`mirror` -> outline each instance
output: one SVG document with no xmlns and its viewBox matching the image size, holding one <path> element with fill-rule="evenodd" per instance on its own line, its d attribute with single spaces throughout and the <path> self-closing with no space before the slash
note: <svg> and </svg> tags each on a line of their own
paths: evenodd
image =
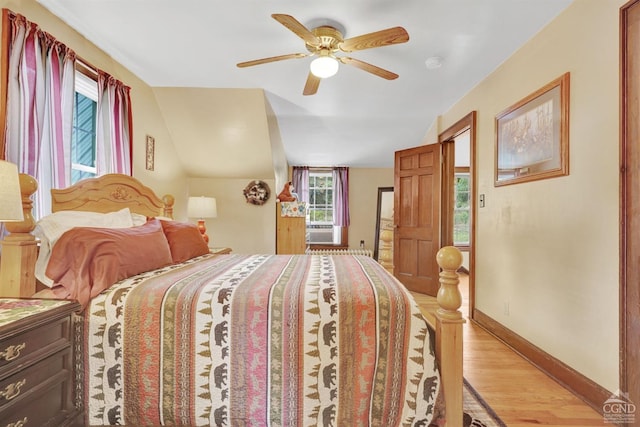
<svg viewBox="0 0 640 427">
<path fill-rule="evenodd" d="M 394 209 L 394 187 L 378 187 L 377 212 L 374 251 L 374 257 L 382 266 L 393 274 L 393 237 L 394 223 L 393 219 Z"/>
</svg>

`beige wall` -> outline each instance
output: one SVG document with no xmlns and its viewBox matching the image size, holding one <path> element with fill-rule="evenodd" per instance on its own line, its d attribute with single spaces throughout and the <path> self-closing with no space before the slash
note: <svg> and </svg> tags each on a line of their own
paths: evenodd
<svg viewBox="0 0 640 427">
<path fill-rule="evenodd" d="M 478 111 L 477 134 L 477 172 L 478 194 L 486 194 L 486 207 L 477 210 L 476 276 L 477 308 L 534 344 L 609 390 L 614 391 L 618 388 L 619 312 L 618 302 L 619 280 L 619 179 L 619 59 L 619 8 L 626 0 L 576 0 L 568 9 L 442 116 L 429 132 L 426 142 L 435 142 L 434 136 L 473 110 Z M 570 176 L 501 187 L 494 187 L 494 117 L 503 110 L 567 71 L 571 72 L 570 133 Z"/>
<path fill-rule="evenodd" d="M 255 206 L 246 203 L 242 191 L 252 178 L 242 179 L 217 179 L 189 178 L 188 183 L 188 194 L 196 196 L 202 195 L 216 197 L 218 212 L 218 218 L 206 220 L 207 232 L 211 239 L 210 246 L 221 247 L 231 247 L 236 253 L 275 253 L 275 198 L 281 189 L 276 189 L 274 180 L 265 180 L 273 191 L 269 200 L 264 206 Z M 358 248 L 360 240 L 365 240 L 365 248 L 373 251 L 378 187 L 393 186 L 393 168 L 350 168 L 350 206 L 351 224 L 349 228 L 349 247 Z M 193 221 L 184 214 L 176 219 Z"/>
<path fill-rule="evenodd" d="M 190 196 L 208 196 L 216 198 L 218 216 L 214 219 L 206 219 L 207 233 L 210 237 L 210 247 L 231 247 L 234 253 L 275 254 L 275 203 L 276 195 L 274 179 L 264 180 L 270 187 L 271 195 L 268 201 L 263 205 L 259 206 L 247 203 L 243 194 L 243 189 L 255 178 L 239 179 L 216 179 L 192 178 L 188 181 L 188 192 Z M 187 220 L 185 216 L 180 220 Z"/>
<path fill-rule="evenodd" d="M 377 207 L 378 187 L 393 187 L 394 183 L 394 173 L 393 168 L 350 168 L 349 175 L 349 197 L 350 215 L 349 240 L 349 247 L 354 248 L 359 248 L 360 241 L 364 240 L 366 249 L 374 250 L 375 240 L 376 214 Z"/>
<path fill-rule="evenodd" d="M 35 22 L 43 29 L 70 47 L 82 58 L 94 66 L 107 72 L 131 87 L 131 95 L 133 114 L 133 175 L 161 195 L 172 194 L 176 197 L 177 213 L 186 212 L 186 178 L 180 164 L 176 160 L 176 149 L 165 125 L 151 88 L 134 75 L 46 10 L 33 0 L 0 0 L 0 6 L 24 15 L 31 21 Z M 152 135 L 155 139 L 155 171 L 145 170 L 145 145 L 146 135 Z"/>
<path fill-rule="evenodd" d="M 278 194 L 284 187 L 285 183 L 289 181 L 289 168 L 278 124 L 277 118 L 266 96 L 264 96 L 265 104 L 265 109 L 267 113 L 267 117 L 269 130 L 270 142 L 273 164 L 275 183 L 274 196 Z"/>
</svg>

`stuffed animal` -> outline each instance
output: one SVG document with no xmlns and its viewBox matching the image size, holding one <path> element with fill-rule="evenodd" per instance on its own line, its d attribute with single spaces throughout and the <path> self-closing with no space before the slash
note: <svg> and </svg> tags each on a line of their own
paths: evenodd
<svg viewBox="0 0 640 427">
<path fill-rule="evenodd" d="M 294 188 L 291 182 L 286 182 L 283 189 L 278 195 L 276 200 L 280 202 L 291 202 L 296 200 L 296 197 L 291 193 Z"/>
</svg>

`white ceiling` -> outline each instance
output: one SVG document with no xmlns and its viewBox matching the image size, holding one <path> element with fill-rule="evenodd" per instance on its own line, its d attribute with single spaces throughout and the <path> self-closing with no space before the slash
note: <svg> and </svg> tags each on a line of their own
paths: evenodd
<svg viewBox="0 0 640 427">
<path fill-rule="evenodd" d="M 392 167 L 394 151 L 419 145 L 438 114 L 443 113 L 570 4 L 572 0 L 333 0 L 316 1 L 288 0 L 236 0 L 225 2 L 208 0 L 36 0 L 152 87 L 229 88 L 263 88 L 277 119 L 288 161 L 291 165 L 373 167 Z M 270 16 L 274 13 L 290 14 L 304 25 L 319 19 L 335 20 L 344 26 L 347 38 L 396 26 L 403 26 L 411 36 L 408 43 L 354 52 L 350 56 L 399 74 L 399 79 L 389 81 L 343 64 L 337 75 L 322 81 L 316 96 L 302 96 L 311 58 L 286 60 L 247 68 L 237 68 L 235 63 L 267 57 L 307 51 L 302 40 Z M 425 60 L 433 56 L 442 57 L 443 65 L 435 70 L 426 69 Z"/>
</svg>

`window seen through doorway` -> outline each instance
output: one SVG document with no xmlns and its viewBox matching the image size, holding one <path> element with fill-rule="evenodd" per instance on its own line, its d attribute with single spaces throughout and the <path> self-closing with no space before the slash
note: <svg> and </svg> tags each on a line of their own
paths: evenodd
<svg viewBox="0 0 640 427">
<path fill-rule="evenodd" d="M 454 245 L 459 246 L 468 246 L 470 243 L 470 185 L 469 172 L 465 173 L 455 173 L 454 204 Z"/>
</svg>

